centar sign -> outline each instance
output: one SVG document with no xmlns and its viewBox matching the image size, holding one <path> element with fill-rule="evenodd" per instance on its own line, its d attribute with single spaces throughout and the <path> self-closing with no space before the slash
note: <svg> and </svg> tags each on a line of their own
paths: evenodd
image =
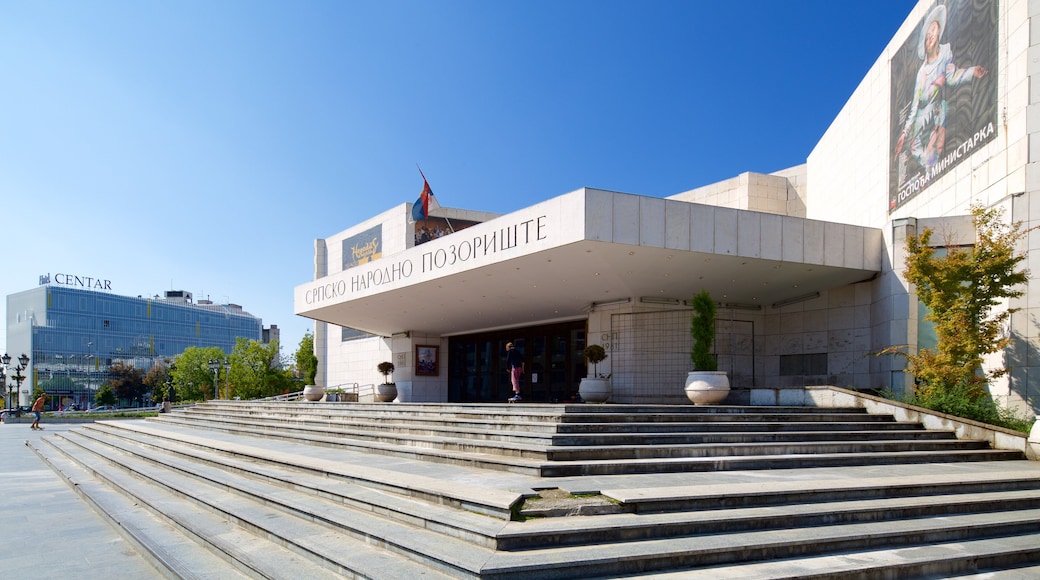
<svg viewBox="0 0 1040 580">
<path fill-rule="evenodd" d="M 53 283 L 59 285 L 63 285 L 79 287 L 98 290 L 112 290 L 110 280 L 106 280 L 87 276 L 82 276 L 58 273 L 53 276 Z M 51 283 L 51 275 L 40 276 L 40 285 Z"/>
</svg>

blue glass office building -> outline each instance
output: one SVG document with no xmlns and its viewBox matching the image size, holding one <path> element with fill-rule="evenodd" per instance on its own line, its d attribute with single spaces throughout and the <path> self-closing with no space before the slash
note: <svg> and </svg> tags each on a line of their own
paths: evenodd
<svg viewBox="0 0 1040 580">
<path fill-rule="evenodd" d="M 63 382 L 62 392 L 49 392 L 48 409 L 73 403 L 93 405 L 94 392 L 108 379 L 108 369 L 118 361 L 147 372 L 156 361 L 173 358 L 189 347 L 219 347 L 229 355 L 239 337 L 260 342 L 264 335 L 261 319 L 246 312 L 236 304 L 215 304 L 207 300 L 193 301 L 190 292 L 168 291 L 165 296 L 148 298 L 123 296 L 100 290 L 54 284 L 45 285 L 7 297 L 7 350 L 13 361 L 24 352 L 31 357 L 26 379 L 18 389 L 10 379 L 15 369 L 8 369 L 7 404 L 27 404 L 34 387 L 41 381 L 64 375 L 71 379 Z"/>
</svg>

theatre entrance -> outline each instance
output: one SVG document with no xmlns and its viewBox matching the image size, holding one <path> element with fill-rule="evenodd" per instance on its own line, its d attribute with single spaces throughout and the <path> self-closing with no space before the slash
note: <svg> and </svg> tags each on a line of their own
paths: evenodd
<svg viewBox="0 0 1040 580">
<path fill-rule="evenodd" d="M 524 402 L 561 402 L 572 400 L 577 393 L 580 380 L 586 376 L 583 352 L 586 345 L 586 320 L 449 337 L 449 402 L 505 402 L 513 394 L 506 362 L 506 343 L 513 342 L 524 356 L 526 371 L 521 380 L 521 392 Z"/>
</svg>

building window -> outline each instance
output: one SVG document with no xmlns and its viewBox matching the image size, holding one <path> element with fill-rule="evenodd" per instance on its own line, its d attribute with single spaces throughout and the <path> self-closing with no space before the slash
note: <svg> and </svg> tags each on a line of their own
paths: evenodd
<svg viewBox="0 0 1040 580">
<path fill-rule="evenodd" d="M 344 342 L 371 337 L 375 335 L 358 330 L 347 327 L 341 327 L 341 341 Z"/>
</svg>

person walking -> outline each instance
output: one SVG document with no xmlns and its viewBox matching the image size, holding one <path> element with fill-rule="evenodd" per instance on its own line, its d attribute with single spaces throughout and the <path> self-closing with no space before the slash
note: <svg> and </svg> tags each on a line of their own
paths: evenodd
<svg viewBox="0 0 1040 580">
<path fill-rule="evenodd" d="M 520 392 L 520 378 L 524 371 L 524 361 L 522 353 L 516 349 L 513 343 L 509 342 L 506 346 L 507 351 L 506 358 L 506 362 L 510 372 L 510 378 L 512 387 L 514 394 L 509 400 L 509 402 L 518 402 L 522 400 Z"/>
<path fill-rule="evenodd" d="M 30 427 L 34 430 L 39 430 L 43 428 L 39 424 L 41 417 L 41 413 L 45 405 L 46 399 L 46 392 L 41 392 L 38 398 L 34 402 L 30 410 L 35 414 L 35 418 Z"/>
</svg>

